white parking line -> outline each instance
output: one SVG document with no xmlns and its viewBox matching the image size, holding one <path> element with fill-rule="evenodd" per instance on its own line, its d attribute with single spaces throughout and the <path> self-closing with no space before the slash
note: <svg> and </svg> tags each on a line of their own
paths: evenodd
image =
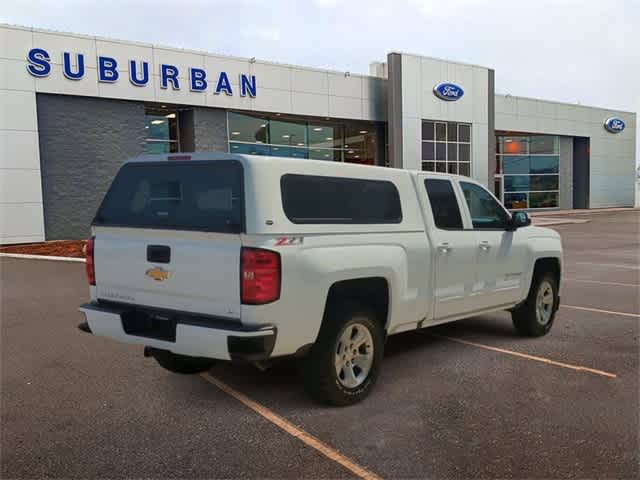
<svg viewBox="0 0 640 480">
<path fill-rule="evenodd" d="M 496 352 L 519 357 L 524 359 L 543 363 L 568 369 L 585 372 L 611 378 L 617 378 L 617 375 L 612 373 L 587 367 L 565 363 L 542 357 L 535 356 L 514 351 L 465 340 L 459 338 L 446 336 L 435 334 L 430 334 L 433 336 L 462 344 L 476 347 Z"/>
<path fill-rule="evenodd" d="M 585 307 L 568 305 L 561 304 L 560 309 L 565 308 L 581 310 L 594 312 L 598 313 L 602 313 L 621 316 L 626 316 L 634 318 L 640 318 L 640 314 L 634 313 L 623 312 L 598 309 L 589 307 Z"/>
<path fill-rule="evenodd" d="M 583 279 L 566 277 L 562 280 L 569 281 L 587 283 L 599 284 L 617 286 L 629 287 L 640 288 L 640 284 L 626 283 L 614 282 L 602 281 Z"/>
<path fill-rule="evenodd" d="M 574 262 L 575 264 L 580 265 L 585 265 L 616 268 L 636 270 L 640 270 L 640 266 L 636 265 L 618 264 L 603 263 L 589 262 Z"/>
</svg>

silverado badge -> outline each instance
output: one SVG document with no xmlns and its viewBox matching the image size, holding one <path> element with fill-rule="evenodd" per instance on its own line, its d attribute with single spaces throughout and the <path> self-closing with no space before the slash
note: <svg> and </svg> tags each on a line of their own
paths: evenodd
<svg viewBox="0 0 640 480">
<path fill-rule="evenodd" d="M 156 281 L 163 281 L 168 279 L 170 275 L 169 271 L 164 269 L 161 267 L 155 267 L 150 269 L 146 270 L 145 275 L 151 278 Z"/>
</svg>

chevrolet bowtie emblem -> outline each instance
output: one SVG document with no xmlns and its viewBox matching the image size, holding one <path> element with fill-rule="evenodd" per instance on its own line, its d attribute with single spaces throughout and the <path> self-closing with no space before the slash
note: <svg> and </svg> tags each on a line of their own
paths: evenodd
<svg viewBox="0 0 640 480">
<path fill-rule="evenodd" d="M 145 275 L 151 278 L 156 281 L 162 281 L 167 280 L 170 276 L 170 272 L 160 267 L 156 267 L 146 270 Z"/>
</svg>

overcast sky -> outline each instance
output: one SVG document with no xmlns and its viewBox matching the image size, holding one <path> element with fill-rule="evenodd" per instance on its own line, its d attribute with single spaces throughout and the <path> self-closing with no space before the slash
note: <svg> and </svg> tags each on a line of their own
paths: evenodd
<svg viewBox="0 0 640 480">
<path fill-rule="evenodd" d="M 496 69 L 496 92 L 640 112 L 640 0 L 406 0 L 183 0 L 92 1 L 66 0 L 23 0 L 3 3 L 0 21 L 8 23 L 117 38 L 316 67 L 367 73 L 369 61 L 384 61 L 388 51 L 401 51 L 482 65 Z M 640 151 L 639 134 L 636 157 Z"/>
</svg>

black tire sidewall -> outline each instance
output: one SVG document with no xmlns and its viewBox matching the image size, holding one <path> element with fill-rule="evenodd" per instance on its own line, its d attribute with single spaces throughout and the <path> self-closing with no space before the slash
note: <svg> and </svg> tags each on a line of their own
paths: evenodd
<svg viewBox="0 0 640 480">
<path fill-rule="evenodd" d="M 303 379 L 307 389 L 313 397 L 322 402 L 337 406 L 351 405 L 360 401 L 368 395 L 377 379 L 384 352 L 384 330 L 372 310 L 364 306 L 349 302 L 333 310 L 326 315 L 318 337 L 305 361 L 306 366 Z M 343 330 L 354 323 L 359 323 L 369 330 L 373 341 L 374 356 L 371 368 L 364 382 L 357 387 L 351 389 L 342 385 L 335 370 L 335 353 L 340 336 Z"/>
<path fill-rule="evenodd" d="M 553 326 L 557 309 L 558 289 L 558 280 L 552 273 L 542 273 L 536 275 L 533 282 L 526 302 L 517 310 L 513 314 L 513 321 L 516 328 L 521 334 L 528 336 L 542 336 L 548 333 Z M 548 322 L 543 325 L 538 322 L 536 308 L 536 302 L 538 293 L 541 285 L 546 280 L 552 287 L 554 300 L 552 313 Z"/>
</svg>

